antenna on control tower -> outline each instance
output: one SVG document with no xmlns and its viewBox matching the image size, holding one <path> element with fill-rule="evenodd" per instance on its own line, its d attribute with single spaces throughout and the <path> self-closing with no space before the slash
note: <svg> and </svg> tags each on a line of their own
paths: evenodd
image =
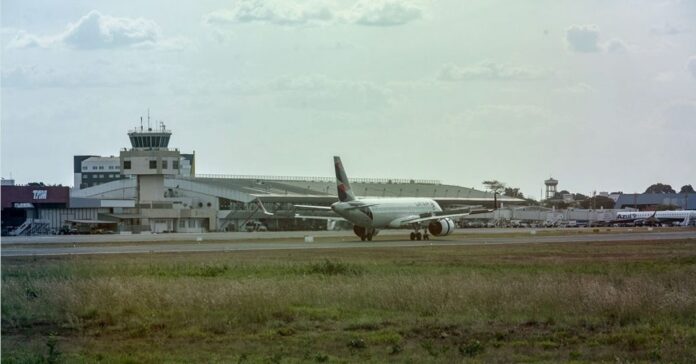
<svg viewBox="0 0 696 364">
<path fill-rule="evenodd" d="M 143 118 L 141 115 L 140 120 L 140 129 L 142 132 L 143 128 Z"/>
<path fill-rule="evenodd" d="M 148 131 L 152 131 L 150 121 L 150 110 L 148 107 Z"/>
</svg>

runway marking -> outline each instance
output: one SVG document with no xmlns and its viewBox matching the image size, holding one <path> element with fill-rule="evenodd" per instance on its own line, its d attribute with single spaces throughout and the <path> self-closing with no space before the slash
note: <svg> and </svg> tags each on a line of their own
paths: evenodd
<svg viewBox="0 0 696 364">
<path fill-rule="evenodd" d="M 33 247 L 3 248 L 0 252 L 3 257 L 40 256 L 73 255 L 106 254 L 174 253 L 213 252 L 218 251 L 223 252 L 265 250 L 339 249 L 372 248 L 390 248 L 451 246 L 521 244 L 607 242 L 670 240 L 696 239 L 696 232 L 690 231 L 672 232 L 630 233 L 598 234 L 567 235 L 555 236 L 534 236 L 509 238 L 473 238 L 469 239 L 418 241 L 402 240 L 363 242 L 308 243 L 256 242 L 217 242 L 201 243 L 153 244 L 125 245 L 121 246 L 57 247 L 45 246 Z"/>
</svg>

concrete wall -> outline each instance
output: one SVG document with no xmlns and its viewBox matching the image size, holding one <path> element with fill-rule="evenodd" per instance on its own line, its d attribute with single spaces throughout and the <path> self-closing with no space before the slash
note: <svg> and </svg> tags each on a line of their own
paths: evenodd
<svg viewBox="0 0 696 364">
<path fill-rule="evenodd" d="M 49 221 L 50 227 L 52 229 L 60 229 L 65 224 L 65 220 L 69 219 L 90 220 L 98 220 L 98 214 L 108 212 L 108 209 L 94 208 L 65 208 L 63 209 L 40 209 L 39 211 L 38 218 Z"/>
<path fill-rule="evenodd" d="M 177 175 L 180 171 L 174 168 L 174 161 L 180 163 L 180 152 L 173 150 L 129 150 L 127 151 L 121 151 L 120 155 L 121 167 L 121 173 L 125 175 Z M 131 168 L 127 169 L 123 166 L 125 161 L 130 161 Z M 150 168 L 150 161 L 156 161 L 156 168 Z M 167 162 L 166 168 L 163 168 L 163 161 Z"/>
<path fill-rule="evenodd" d="M 138 203 L 144 203 L 162 201 L 164 200 L 164 175 L 143 175 L 138 177 Z"/>
</svg>

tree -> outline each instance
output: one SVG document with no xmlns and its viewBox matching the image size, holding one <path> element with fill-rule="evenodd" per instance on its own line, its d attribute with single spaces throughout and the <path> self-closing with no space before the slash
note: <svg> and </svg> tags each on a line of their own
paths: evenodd
<svg viewBox="0 0 696 364">
<path fill-rule="evenodd" d="M 500 195 L 503 191 L 504 192 L 506 187 L 504 183 L 496 180 L 489 180 L 487 181 L 483 181 L 482 184 L 490 191 L 495 194 L 496 194 Z"/>
<path fill-rule="evenodd" d="M 572 204 L 559 200 L 545 200 L 543 204 L 543 206 L 548 207 L 554 207 L 557 209 L 566 209 L 572 206 Z"/>
<path fill-rule="evenodd" d="M 670 185 L 666 184 L 659 183 L 655 183 L 647 188 L 645 192 L 646 193 L 656 193 L 660 194 L 669 193 L 676 193 L 675 191 Z"/>
<path fill-rule="evenodd" d="M 590 197 L 585 195 L 584 195 L 580 193 L 575 193 L 577 194 L 573 194 L 573 198 L 575 201 L 579 201 L 586 200 Z"/>
<path fill-rule="evenodd" d="M 681 187 L 680 192 L 681 193 L 696 193 L 696 192 L 690 183 L 689 185 L 685 185 Z"/>
<path fill-rule="evenodd" d="M 503 192 L 504 192 L 505 188 L 506 187 L 504 183 L 496 180 L 489 180 L 487 181 L 483 181 L 482 184 L 489 190 L 494 194 L 494 199 L 493 208 L 496 209 L 498 208 L 497 197 L 499 195 Z"/>
<path fill-rule="evenodd" d="M 570 192 L 566 190 L 563 190 L 559 192 L 557 191 L 552 198 L 555 199 L 562 199 L 563 196 L 567 194 L 570 194 Z"/>
<path fill-rule="evenodd" d="M 533 206 L 540 206 L 541 204 L 541 202 L 533 199 L 531 198 L 522 198 L 525 200 L 526 204 L 526 205 Z"/>
<path fill-rule="evenodd" d="M 580 207 L 587 209 L 598 209 L 602 208 L 606 209 L 610 209 L 614 208 L 615 204 L 614 200 L 608 197 L 602 196 L 594 196 L 594 197 L 586 199 L 580 202 Z"/>
<path fill-rule="evenodd" d="M 655 211 L 667 211 L 676 210 L 680 208 L 679 206 L 670 204 L 658 204 L 660 205 L 656 205 L 654 208 Z"/>
<path fill-rule="evenodd" d="M 505 186 L 503 195 L 510 197 L 519 198 L 523 199 L 524 197 L 523 193 L 521 192 L 520 192 L 519 188 L 507 187 L 506 188 Z"/>
<path fill-rule="evenodd" d="M 42 182 L 29 182 L 27 185 L 29 186 L 42 187 L 47 186 Z"/>
</svg>

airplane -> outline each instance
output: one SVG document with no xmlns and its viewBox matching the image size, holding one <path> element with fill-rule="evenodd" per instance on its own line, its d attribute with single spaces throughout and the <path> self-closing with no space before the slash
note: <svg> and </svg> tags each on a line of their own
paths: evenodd
<svg viewBox="0 0 696 364">
<path fill-rule="evenodd" d="M 616 219 L 610 221 L 611 224 L 623 224 L 646 225 L 658 225 L 667 223 L 671 224 L 675 224 L 683 226 L 688 226 L 692 218 L 696 220 L 696 211 L 686 210 L 673 210 L 669 211 L 644 211 L 638 212 L 634 211 L 630 212 L 618 212 L 616 218 Z"/>
<path fill-rule="evenodd" d="M 472 210 L 468 212 L 453 213 L 444 211 L 434 199 L 428 198 L 395 197 L 387 198 L 357 198 L 352 190 L 340 157 L 334 156 L 334 163 L 337 183 L 338 201 L 328 206 L 294 205 L 298 208 L 332 211 L 338 216 L 313 216 L 296 214 L 294 218 L 305 219 L 315 219 L 335 221 L 347 221 L 353 224 L 353 232 L 363 241 L 370 241 L 378 234 L 379 229 L 392 228 L 410 228 L 414 230 L 409 236 L 410 240 L 429 240 L 429 233 L 434 236 L 445 236 L 451 234 L 455 229 L 453 218 L 464 216 L 476 213 L 486 213 L 494 210 Z M 273 215 L 263 207 L 259 199 L 259 204 L 265 214 Z"/>
</svg>

